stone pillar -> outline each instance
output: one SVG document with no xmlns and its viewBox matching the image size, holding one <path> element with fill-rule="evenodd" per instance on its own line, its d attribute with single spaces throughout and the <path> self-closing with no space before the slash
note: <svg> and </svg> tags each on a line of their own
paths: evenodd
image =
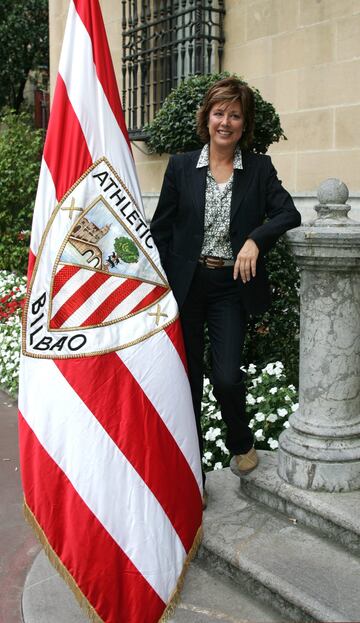
<svg viewBox="0 0 360 623">
<path fill-rule="evenodd" d="M 329 179 L 321 184 L 318 191 L 319 204 L 315 208 L 318 218 L 286 234 L 301 272 L 300 298 L 301 302 L 300 343 L 299 410 L 289 418 L 290 426 L 280 435 L 278 457 L 278 473 L 288 483 L 304 489 L 342 492 L 360 489 L 360 223 L 349 218 L 348 190 L 345 184 L 336 179 Z"/>
</svg>

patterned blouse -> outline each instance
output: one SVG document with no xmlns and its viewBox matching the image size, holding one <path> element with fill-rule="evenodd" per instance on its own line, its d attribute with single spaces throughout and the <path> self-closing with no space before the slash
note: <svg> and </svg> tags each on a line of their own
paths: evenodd
<svg viewBox="0 0 360 623">
<path fill-rule="evenodd" d="M 208 168 L 206 182 L 205 208 L 204 231 L 204 238 L 201 255 L 207 255 L 229 259 L 233 259 L 233 254 L 231 246 L 229 234 L 230 220 L 230 213 L 233 179 L 233 173 L 225 185 L 218 185 Z M 196 168 L 209 167 L 209 146 L 207 143 L 202 150 Z M 243 169 L 241 150 L 237 147 L 235 151 L 233 165 L 234 169 Z"/>
</svg>

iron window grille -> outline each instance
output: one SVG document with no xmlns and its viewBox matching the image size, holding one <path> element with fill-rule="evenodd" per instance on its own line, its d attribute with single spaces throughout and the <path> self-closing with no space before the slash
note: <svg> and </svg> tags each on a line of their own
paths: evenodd
<svg viewBox="0 0 360 623">
<path fill-rule="evenodd" d="M 122 0 L 122 46 L 123 50 L 122 65 L 122 101 L 130 138 L 134 140 L 146 140 L 146 135 L 143 130 L 145 124 L 151 121 L 166 97 L 183 79 L 192 74 L 208 74 L 222 69 L 222 60 L 224 44 L 223 22 L 225 13 L 224 0 Z"/>
</svg>

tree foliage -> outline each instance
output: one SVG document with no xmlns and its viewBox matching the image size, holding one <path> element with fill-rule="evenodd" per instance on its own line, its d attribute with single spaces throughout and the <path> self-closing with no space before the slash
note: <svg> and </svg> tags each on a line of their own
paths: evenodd
<svg viewBox="0 0 360 623">
<path fill-rule="evenodd" d="M 137 263 L 139 256 L 139 252 L 134 242 L 130 238 L 126 237 L 117 237 L 114 242 L 114 249 L 119 259 L 126 263 Z"/>
<path fill-rule="evenodd" d="M 23 112 L 17 115 L 10 111 L 5 113 L 1 119 L 0 146 L 0 269 L 21 273 L 26 272 L 31 223 L 40 165 L 40 157 L 43 138 L 42 131 L 33 129 L 29 116 Z"/>
<path fill-rule="evenodd" d="M 206 92 L 211 85 L 218 80 L 232 75 L 228 71 L 216 74 L 192 76 L 180 83 L 178 87 L 172 90 L 164 102 L 161 108 L 151 123 L 145 126 L 144 130 L 148 135 L 148 146 L 151 152 L 162 153 L 171 153 L 191 151 L 201 147 L 202 143 L 196 133 L 196 112 L 201 104 Z M 264 100 L 257 89 L 253 88 L 255 103 L 255 130 L 253 150 L 258 153 L 265 153 L 271 144 L 278 141 L 282 138 L 287 139 L 281 126 L 279 117 L 272 104 Z M 247 83 L 237 76 L 245 85 Z"/>
<path fill-rule="evenodd" d="M 48 0 L 12 0 L 8 2 L 0 2 L 0 109 L 6 104 L 18 112 L 22 103 L 25 84 L 31 70 L 34 70 L 40 66 L 48 66 Z"/>
</svg>

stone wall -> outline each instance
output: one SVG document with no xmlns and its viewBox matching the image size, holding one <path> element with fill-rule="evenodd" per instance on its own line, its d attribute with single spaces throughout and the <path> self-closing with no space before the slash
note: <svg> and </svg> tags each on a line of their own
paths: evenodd
<svg viewBox="0 0 360 623">
<path fill-rule="evenodd" d="M 360 191 L 360 0 L 241 0 L 226 0 L 227 13 L 225 27 L 226 42 L 224 63 L 226 69 L 239 73 L 252 85 L 258 88 L 264 97 L 273 102 L 281 117 L 281 121 L 288 139 L 271 148 L 271 153 L 277 168 L 288 189 L 292 192 L 313 191 L 324 178 L 333 176 L 342 178 L 352 191 Z"/>
</svg>

